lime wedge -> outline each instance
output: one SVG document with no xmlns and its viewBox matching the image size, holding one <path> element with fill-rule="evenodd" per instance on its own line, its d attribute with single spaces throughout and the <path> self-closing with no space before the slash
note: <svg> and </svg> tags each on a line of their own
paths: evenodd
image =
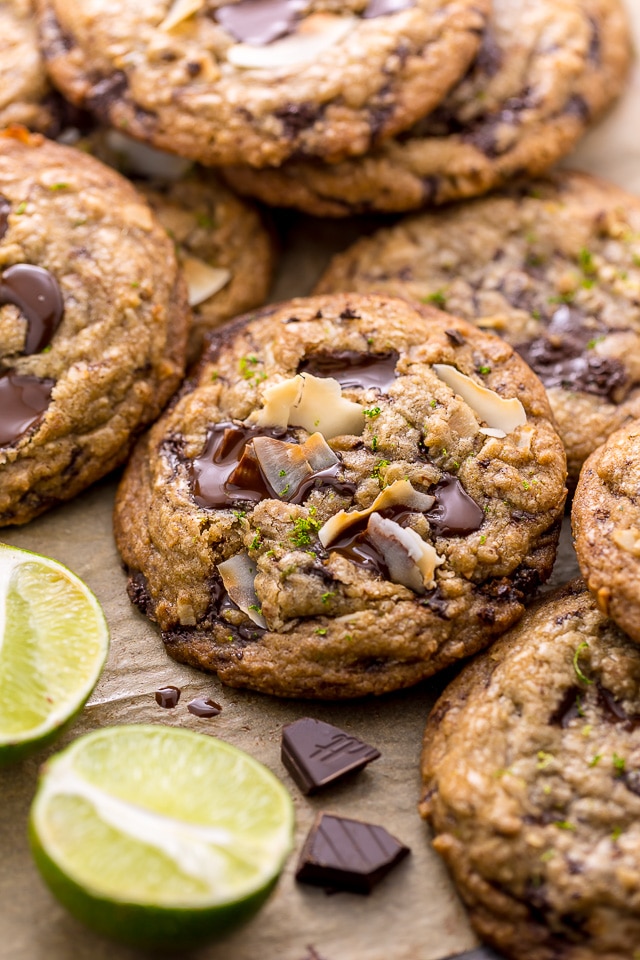
<svg viewBox="0 0 640 960">
<path fill-rule="evenodd" d="M 139 946 L 186 947 L 223 933 L 257 911 L 274 887 L 292 845 L 293 804 L 285 788 L 267 768 L 237 748 L 209 736 L 174 727 L 137 725 L 106 728 L 81 737 L 46 763 L 31 811 L 30 832 L 35 860 L 53 893 L 76 917 L 105 936 Z"/>
<path fill-rule="evenodd" d="M 19 759 L 33 748 L 51 740 L 84 704 L 96 683 L 108 653 L 109 637 L 107 624 L 97 599 L 80 579 L 56 561 L 0 543 L 0 766 Z"/>
</svg>

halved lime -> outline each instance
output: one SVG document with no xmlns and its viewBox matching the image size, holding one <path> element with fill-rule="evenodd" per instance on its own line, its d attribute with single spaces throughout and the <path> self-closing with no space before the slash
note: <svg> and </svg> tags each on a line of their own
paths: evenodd
<svg viewBox="0 0 640 960">
<path fill-rule="evenodd" d="M 30 830 L 34 858 L 53 893 L 79 919 L 102 934 L 138 946 L 186 947 L 223 933 L 258 910 L 275 885 L 291 847 L 294 820 L 292 800 L 281 782 L 263 765 L 235 747 L 211 737 L 175 727 L 138 725 L 105 728 L 81 737 L 46 763 L 31 813 Z"/>
<path fill-rule="evenodd" d="M 109 635 L 104 615 L 96 598 L 80 579 L 56 561 L 0 543 L 0 767 L 20 758 L 31 749 L 52 739 L 60 729 L 84 704 L 96 683 L 108 653 Z"/>
</svg>

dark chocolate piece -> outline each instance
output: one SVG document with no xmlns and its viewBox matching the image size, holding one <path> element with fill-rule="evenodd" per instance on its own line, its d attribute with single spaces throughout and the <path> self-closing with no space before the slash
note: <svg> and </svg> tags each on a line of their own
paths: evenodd
<svg viewBox="0 0 640 960">
<path fill-rule="evenodd" d="M 381 354 L 370 354 L 345 350 L 328 353 L 316 353 L 302 360 L 298 368 L 298 372 L 305 372 L 318 377 L 330 377 L 338 381 L 342 387 L 366 389 L 372 387 L 385 392 L 396 378 L 395 368 L 399 357 L 398 352 L 389 352 Z"/>
<path fill-rule="evenodd" d="M 321 813 L 307 836 L 296 871 L 296 879 L 300 882 L 364 894 L 368 894 L 400 860 L 409 854 L 410 850 L 380 826 L 356 820 Z"/>
<path fill-rule="evenodd" d="M 362 15 L 362 19 L 374 18 L 387 15 L 390 15 L 415 6 L 415 0 L 370 0 Z"/>
<path fill-rule="evenodd" d="M 349 774 L 359 771 L 380 756 L 379 751 L 335 726 L 312 718 L 303 718 L 284 727 L 282 733 L 281 758 L 284 765 L 303 793 L 309 795 Z"/>
<path fill-rule="evenodd" d="M 24 350 L 24 354 L 32 354 L 40 351 L 49 344 L 62 318 L 64 307 L 62 296 L 57 281 L 49 271 L 37 266 L 22 263 L 13 265 L 4 271 L 0 280 L 0 304 L 14 304 L 27 319 L 28 327 Z"/>
<path fill-rule="evenodd" d="M 55 381 L 50 379 L 42 379 L 28 375 L 20 375 L 13 371 L 0 375 L 0 446 L 6 446 L 16 441 L 31 427 L 37 423 L 48 406 Z"/>
<path fill-rule="evenodd" d="M 222 710 L 222 706 L 210 699 L 196 698 L 187 705 L 188 712 L 196 716 L 202 718 L 211 718 L 220 714 Z"/>
<path fill-rule="evenodd" d="M 450 475 L 446 475 L 432 491 L 437 501 L 425 514 L 433 530 L 440 536 L 465 536 L 479 529 L 484 518 L 484 513 L 478 505 L 466 492 L 458 479 Z"/>
<path fill-rule="evenodd" d="M 179 701 L 181 692 L 179 688 L 170 685 L 158 689 L 155 693 L 155 699 L 158 705 L 164 708 L 170 709 L 175 707 Z"/>
<path fill-rule="evenodd" d="M 238 41 L 254 45 L 266 45 L 295 31 L 298 19 L 306 4 L 303 0 L 241 0 L 241 2 L 220 7 L 215 12 L 215 20 Z"/>
<path fill-rule="evenodd" d="M 0 195 L 0 239 L 4 238 L 8 225 L 8 216 L 12 207 L 9 202 L 5 197 Z"/>
</svg>

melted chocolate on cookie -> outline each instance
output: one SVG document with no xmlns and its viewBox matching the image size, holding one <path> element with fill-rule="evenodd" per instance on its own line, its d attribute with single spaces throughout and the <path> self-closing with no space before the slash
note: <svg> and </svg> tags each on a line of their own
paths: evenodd
<svg viewBox="0 0 640 960">
<path fill-rule="evenodd" d="M 479 529 L 484 518 L 484 513 L 478 505 L 466 492 L 458 479 L 450 475 L 446 475 L 432 491 L 437 501 L 425 515 L 437 536 L 466 536 Z"/>
<path fill-rule="evenodd" d="M 0 446 L 6 446 L 16 441 L 41 418 L 49 403 L 54 384 L 53 380 L 18 374 L 13 371 L 0 375 Z"/>
<path fill-rule="evenodd" d="M 399 356 L 395 351 L 381 354 L 365 354 L 355 351 L 344 350 L 327 353 L 316 353 L 301 361 L 298 368 L 299 373 L 305 372 L 318 377 L 330 377 L 338 381 L 343 388 L 373 388 L 385 392 L 394 381 L 396 376 L 395 369 Z"/>
<path fill-rule="evenodd" d="M 24 350 L 25 354 L 37 353 L 49 344 L 62 318 L 64 305 L 59 285 L 51 273 L 43 268 L 29 264 L 17 264 L 5 269 L 0 279 L 0 304 L 14 304 L 27 319 L 28 327 Z"/>
</svg>

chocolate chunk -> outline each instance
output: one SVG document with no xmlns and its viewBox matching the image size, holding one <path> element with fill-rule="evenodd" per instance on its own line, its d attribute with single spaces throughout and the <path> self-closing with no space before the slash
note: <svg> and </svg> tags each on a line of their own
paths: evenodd
<svg viewBox="0 0 640 960">
<path fill-rule="evenodd" d="M 330 377 L 337 380 L 343 388 L 375 388 L 381 391 L 386 391 L 396 378 L 395 368 L 400 355 L 396 351 L 380 354 L 370 354 L 344 350 L 331 353 L 317 353 L 303 359 L 298 367 L 298 372 L 305 372 L 318 377 Z"/>
<path fill-rule="evenodd" d="M 445 332 L 447 336 L 451 343 L 457 346 L 461 346 L 465 344 L 466 340 L 462 333 L 457 330 L 453 329 L 447 329 Z"/>
<path fill-rule="evenodd" d="M 304 794 L 311 794 L 351 773 L 355 773 L 380 756 L 379 751 L 333 725 L 310 718 L 303 718 L 284 727 L 282 733 L 281 758 L 285 767 Z"/>
<path fill-rule="evenodd" d="M 170 685 L 158 689 L 155 693 L 155 699 L 158 705 L 164 708 L 170 709 L 175 707 L 179 701 L 181 692 L 179 688 Z"/>
<path fill-rule="evenodd" d="M 242 2 L 220 7 L 215 12 L 215 20 L 238 41 L 254 45 L 266 45 L 294 31 L 300 14 L 306 5 L 304 0 L 240 0 Z"/>
<path fill-rule="evenodd" d="M 494 33 L 490 26 L 491 25 L 487 25 L 476 59 L 474 66 L 474 72 L 483 74 L 485 78 L 490 78 L 496 75 L 502 66 L 504 57 L 502 48 L 498 42 Z"/>
<path fill-rule="evenodd" d="M 64 305 L 58 282 L 49 271 L 37 266 L 22 263 L 6 268 L 0 279 L 0 304 L 14 304 L 27 319 L 28 327 L 24 350 L 24 354 L 32 354 L 40 351 L 49 344 L 62 318 Z"/>
<path fill-rule="evenodd" d="M 298 104 L 290 103 L 275 109 L 274 116 L 282 122 L 285 136 L 294 139 L 303 131 L 312 126 L 322 114 L 322 109 L 317 105 L 310 102 L 303 102 Z"/>
<path fill-rule="evenodd" d="M 450 475 L 445 475 L 432 492 L 436 499 L 435 504 L 425 514 L 434 532 L 440 536 L 465 536 L 479 529 L 484 518 L 484 513 L 478 505 L 466 492 L 458 479 Z"/>
<path fill-rule="evenodd" d="M 221 706 L 211 699 L 195 698 L 187 706 L 188 711 L 195 716 L 202 718 L 211 718 L 220 714 L 222 710 Z"/>
<path fill-rule="evenodd" d="M 380 826 L 360 821 L 327 814 L 320 814 L 306 839 L 296 871 L 296 879 L 301 882 L 364 894 L 368 894 L 400 860 L 409 854 L 410 850 Z"/>
<path fill-rule="evenodd" d="M 362 15 L 363 19 L 375 18 L 393 14 L 415 6 L 415 0 L 370 0 Z"/>
<path fill-rule="evenodd" d="M 108 120 L 112 106 L 116 101 L 123 100 L 128 90 L 129 83 L 126 74 L 121 71 L 117 71 L 112 74 L 98 80 L 91 89 L 85 101 L 85 106 L 92 111 L 101 119 Z"/>
<path fill-rule="evenodd" d="M 55 381 L 9 372 L 0 376 L 0 446 L 6 446 L 16 441 L 39 420 L 49 404 Z"/>
<path fill-rule="evenodd" d="M 571 116 L 575 116 L 587 124 L 591 119 L 591 111 L 587 103 L 583 97 L 578 94 L 574 94 L 566 101 L 564 108 L 564 113 Z"/>
<path fill-rule="evenodd" d="M 0 239 L 2 239 L 6 233 L 8 226 L 8 218 L 11 208 L 9 201 L 4 197 L 0 195 Z"/>
</svg>

